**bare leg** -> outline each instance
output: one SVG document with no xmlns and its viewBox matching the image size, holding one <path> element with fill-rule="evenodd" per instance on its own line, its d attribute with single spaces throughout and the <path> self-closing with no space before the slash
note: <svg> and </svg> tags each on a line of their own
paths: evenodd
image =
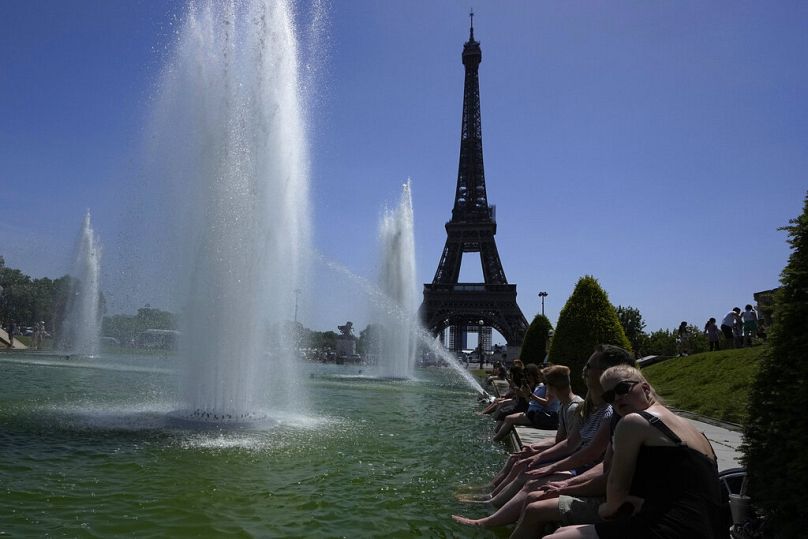
<svg viewBox="0 0 808 539">
<path fill-rule="evenodd" d="M 525 496 L 529 493 L 541 489 L 547 483 L 553 481 L 561 480 L 569 477 L 569 472 L 562 472 L 535 479 L 530 479 L 527 475 L 523 474 L 508 486 L 490 500 L 495 507 L 501 507 L 510 499 L 515 496 L 520 492 L 524 492 Z"/>
<path fill-rule="evenodd" d="M 515 425 L 531 425 L 530 421 L 525 413 L 510 414 L 505 418 L 505 422 L 503 426 L 494 438 L 494 441 L 498 441 L 504 438 L 512 430 Z"/>
<path fill-rule="evenodd" d="M 519 519 L 527 494 L 528 493 L 520 491 L 520 492 L 492 514 L 486 517 L 479 519 L 470 519 L 457 515 L 452 515 L 453 520 L 459 523 L 472 526 L 491 527 L 501 526 L 515 522 Z"/>
<path fill-rule="evenodd" d="M 510 455 L 502 469 L 500 471 L 491 481 L 489 490 L 493 490 L 503 480 L 507 477 L 513 466 L 520 459 L 514 455 Z"/>
<path fill-rule="evenodd" d="M 569 526 L 561 528 L 551 535 L 548 536 L 544 539 L 599 539 L 596 531 L 594 525 L 577 525 L 575 526 Z"/>
<path fill-rule="evenodd" d="M 529 463 L 523 460 L 522 461 L 518 461 L 512 466 L 511 470 L 504 480 L 502 480 L 496 488 L 492 492 L 493 495 L 497 495 L 511 483 L 524 474 Z M 518 487 L 520 487 L 525 483 L 521 482 Z"/>
<path fill-rule="evenodd" d="M 520 520 L 509 539 L 535 539 L 537 532 L 541 532 L 545 524 L 559 521 L 561 517 L 558 507 L 558 499 L 556 498 L 530 502 L 531 498 L 529 495 L 525 502 L 524 508 Z"/>
</svg>

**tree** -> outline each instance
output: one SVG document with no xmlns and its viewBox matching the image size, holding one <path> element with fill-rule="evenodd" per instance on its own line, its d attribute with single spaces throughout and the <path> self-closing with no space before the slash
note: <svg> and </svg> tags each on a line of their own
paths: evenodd
<svg viewBox="0 0 808 539">
<path fill-rule="evenodd" d="M 643 349 L 642 345 L 646 337 L 644 330 L 646 325 L 639 310 L 639 309 L 629 306 L 624 307 L 619 304 L 616 310 L 618 318 L 626 336 L 631 344 L 634 351 L 639 353 L 640 350 Z"/>
<path fill-rule="evenodd" d="M 672 356 L 677 355 L 676 336 L 672 330 L 660 329 L 649 334 L 645 344 L 642 349 L 644 353 L 649 355 Z"/>
<path fill-rule="evenodd" d="M 572 384 L 575 391 L 583 394 L 586 389 L 582 380 L 578 375 L 597 344 L 610 344 L 620 346 L 630 351 L 631 345 L 623 330 L 614 307 L 610 302 L 606 293 L 595 278 L 591 276 L 584 276 L 578 282 L 573 292 L 560 313 L 549 356 L 550 360 L 554 363 L 568 366 L 572 371 Z"/>
<path fill-rule="evenodd" d="M 804 504 L 808 498 L 808 454 L 805 450 L 808 440 L 808 424 L 805 420 L 805 411 L 808 407 L 808 333 L 805 329 L 808 318 L 808 193 L 804 201 L 803 213 L 780 230 L 787 231 L 792 252 L 788 262 L 781 274 L 781 287 L 775 295 L 775 312 L 769 340 L 769 350 L 763 355 L 756 381 L 750 394 L 748 420 L 745 426 L 745 442 L 742 449 L 749 479 L 749 491 L 754 504 L 765 516 L 769 534 L 773 537 L 801 537 L 808 525 Z"/>
<path fill-rule="evenodd" d="M 127 315 L 121 314 L 104 317 L 102 324 L 102 331 L 104 335 L 116 338 L 121 343 L 130 343 L 139 334 L 148 329 L 173 330 L 177 329 L 177 320 L 176 315 L 170 312 L 153 308 L 147 303 L 143 308 L 139 308 L 136 315 Z"/>
<path fill-rule="evenodd" d="M 525 335 L 520 353 L 520 358 L 525 364 L 530 363 L 542 364 L 547 354 L 547 349 L 549 342 L 550 331 L 552 330 L 552 325 L 547 317 L 542 314 L 537 314 L 531 323 Z"/>
<path fill-rule="evenodd" d="M 19 270 L 7 267 L 4 260 L 0 256 L 0 286 L 2 290 L 0 297 L 0 315 L 4 322 L 14 320 L 18 326 L 33 326 L 36 322 L 44 321 L 47 329 L 54 332 L 60 326 L 69 292 L 70 277 L 66 275 L 55 280 L 45 277 L 38 279 L 33 279 Z"/>
</svg>

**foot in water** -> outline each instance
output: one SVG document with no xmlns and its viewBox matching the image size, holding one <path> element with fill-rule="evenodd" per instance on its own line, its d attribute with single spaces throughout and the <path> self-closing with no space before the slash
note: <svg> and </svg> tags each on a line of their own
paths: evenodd
<svg viewBox="0 0 808 539">
<path fill-rule="evenodd" d="M 460 524 L 472 526 L 476 526 L 480 527 L 484 526 L 481 519 L 479 520 L 472 519 L 458 515 L 452 515 L 452 519 L 456 522 Z"/>
<path fill-rule="evenodd" d="M 456 496 L 457 500 L 464 503 L 478 503 L 476 504 L 490 503 L 492 499 L 492 494 L 486 493 L 477 495 L 471 494 L 463 494 Z"/>
</svg>

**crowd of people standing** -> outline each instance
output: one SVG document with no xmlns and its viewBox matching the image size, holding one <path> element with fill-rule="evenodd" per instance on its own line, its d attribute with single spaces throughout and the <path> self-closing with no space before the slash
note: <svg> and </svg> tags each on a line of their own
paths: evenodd
<svg viewBox="0 0 808 539">
<path fill-rule="evenodd" d="M 711 352 L 721 350 L 722 346 L 726 349 L 748 347 L 765 340 L 767 336 L 764 321 L 759 317 L 758 313 L 751 304 L 747 304 L 743 311 L 736 306 L 723 317 L 719 326 L 716 318 L 712 317 L 708 319 L 703 328 L 703 332 L 706 337 Z M 690 351 L 691 330 L 686 321 L 682 321 L 676 332 L 677 355 L 682 356 L 688 355 Z"/>
</svg>

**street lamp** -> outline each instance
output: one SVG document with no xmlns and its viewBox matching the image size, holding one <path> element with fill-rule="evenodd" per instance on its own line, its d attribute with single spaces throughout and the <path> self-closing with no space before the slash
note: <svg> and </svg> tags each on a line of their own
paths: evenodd
<svg viewBox="0 0 808 539">
<path fill-rule="evenodd" d="M 544 301 L 548 294 L 546 291 L 542 291 L 538 293 L 538 295 L 541 301 L 541 313 L 543 317 L 544 315 Z"/>
</svg>

